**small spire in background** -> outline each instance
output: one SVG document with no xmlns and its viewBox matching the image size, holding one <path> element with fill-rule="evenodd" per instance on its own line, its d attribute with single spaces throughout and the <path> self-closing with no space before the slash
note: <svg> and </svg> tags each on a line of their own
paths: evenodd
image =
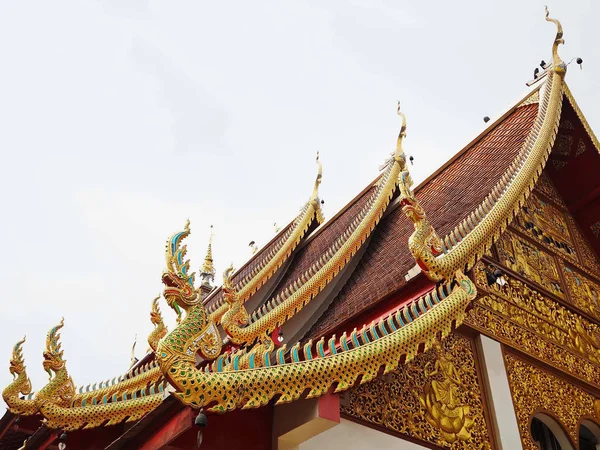
<svg viewBox="0 0 600 450">
<path fill-rule="evenodd" d="M 279 233 L 280 229 L 281 229 L 277 224 L 275 221 L 273 225 L 274 227 L 275 233 Z"/>
<path fill-rule="evenodd" d="M 212 249 L 212 240 L 214 235 L 213 230 L 213 225 L 210 226 L 211 231 L 206 255 L 204 261 L 200 274 L 201 280 L 201 285 L 206 286 L 212 288 L 214 281 L 214 277 L 216 272 L 214 266 L 213 262 Z"/>
</svg>

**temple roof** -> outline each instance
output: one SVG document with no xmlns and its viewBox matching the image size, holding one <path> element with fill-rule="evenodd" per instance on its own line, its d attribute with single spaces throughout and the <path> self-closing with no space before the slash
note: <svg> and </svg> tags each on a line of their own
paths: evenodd
<svg viewBox="0 0 600 450">
<path fill-rule="evenodd" d="M 521 100 L 515 106 L 482 133 L 476 140 L 460 151 L 416 188 L 415 192 L 429 216 L 433 226 L 442 236 L 450 231 L 485 198 L 520 150 L 535 120 L 538 107 L 537 102 L 521 105 Z M 326 334 L 406 285 L 405 275 L 416 264 L 405 243 L 413 230 L 413 224 L 405 218 L 401 208 L 395 207 L 382 221 L 353 274 L 326 311 L 308 333 L 306 337 L 314 337 Z M 532 97 L 538 92 L 532 92 Z"/>
<path fill-rule="evenodd" d="M 190 234 L 189 225 L 169 239 L 166 252 L 167 270 L 163 273 L 164 295 L 170 307 L 186 310 L 186 315 L 164 339 L 156 338 L 155 362 L 111 387 L 101 385 L 102 403 L 115 412 L 108 423 L 105 407 L 83 398 L 100 394 L 82 394 L 77 402 L 49 407 L 45 399 L 60 387 L 74 390 L 63 360 L 57 332 L 62 323 L 50 331 L 45 364 L 58 375 L 30 401 L 19 400 L 18 393 L 26 393 L 28 382 L 23 362 L 16 350 L 11 363 L 17 378 L 3 394 L 9 406 L 25 403 L 46 417 L 48 426 L 71 430 L 137 420 L 163 402 L 166 387 L 183 404 L 221 412 L 241 408 L 264 406 L 278 395 L 277 404 L 298 399 L 310 388 L 310 398 L 325 394 L 335 385 L 336 392 L 351 388 L 360 377 L 361 383 L 392 370 L 428 348 L 459 325 L 477 289 L 465 274 L 490 247 L 522 207 L 550 156 L 557 170 L 580 165 L 592 152 L 577 160 L 560 158 L 559 146 L 572 135 L 568 150 L 580 157 L 580 143 L 598 145 L 563 81 L 566 67 L 555 50 L 562 41 L 561 23 L 546 17 L 557 25 L 552 65 L 547 68 L 545 81 L 510 109 L 414 190 L 402 144 L 406 131 L 406 119 L 399 109 L 402 122 L 394 156 L 388 160 L 382 173 L 324 226 L 317 191 L 322 176 L 320 166 L 312 197 L 295 219 L 233 276 L 227 270 L 224 285 L 202 301 L 196 289 L 182 240 Z M 341 328 L 393 294 L 398 299 L 391 311 L 359 329 L 347 332 Z M 579 118 L 588 135 L 586 141 L 570 132 L 557 135 L 560 118 Z M 416 295 L 405 287 L 414 280 L 427 280 L 427 288 Z M 159 312 L 155 311 L 156 334 L 163 333 Z M 322 337 L 313 347 L 312 339 L 300 345 L 300 337 Z M 211 363 L 198 366 L 197 353 Z M 279 345 L 274 344 L 274 332 L 279 328 Z M 128 384 L 134 385 L 132 392 L 121 392 Z M 223 341 L 220 329 L 226 332 L 230 340 Z M 259 387 L 240 391 L 238 385 Z M 286 350 L 282 329 L 291 348 Z M 598 152 L 593 152 L 594 163 L 598 163 Z M 339 338 L 329 334 L 343 332 Z"/>
</svg>

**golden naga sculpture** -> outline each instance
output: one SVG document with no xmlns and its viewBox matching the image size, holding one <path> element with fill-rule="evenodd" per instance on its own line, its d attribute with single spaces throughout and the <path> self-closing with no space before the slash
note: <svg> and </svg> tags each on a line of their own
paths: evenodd
<svg viewBox="0 0 600 450">
<path fill-rule="evenodd" d="M 374 379 L 382 366 L 385 373 L 395 369 L 401 360 L 410 361 L 421 346 L 429 349 L 438 332 L 445 336 L 464 319 L 467 306 L 476 295 L 475 285 L 459 271 L 436 290 L 422 297 L 379 322 L 342 336 L 339 340 L 333 337 L 325 344 L 323 337 L 313 348 L 312 340 L 304 345 L 302 357 L 299 343 L 291 347 L 287 361 L 285 345 L 274 352 L 270 340 L 261 340 L 273 329 L 284 322 L 309 301 L 336 275 L 367 238 L 380 219 L 396 188 L 400 173 L 406 170 L 405 157 L 400 146 L 405 126 L 404 122 L 396 151 L 369 201 L 354 222 L 308 274 L 304 274 L 287 293 L 286 297 L 271 303 L 258 315 L 248 316 L 231 281 L 232 267 L 225 272 L 223 290 L 225 301 L 231 306 L 221 321 L 232 341 L 251 343 L 254 338 L 261 342 L 247 353 L 242 351 L 229 355 L 223 354 L 217 357 L 211 367 L 196 368 L 196 352 L 200 347 L 203 338 L 216 330 L 193 288 L 193 274 L 188 274 L 189 261 L 184 261 L 185 249 L 180 243 L 189 233 L 189 226 L 168 240 L 167 269 L 164 273 L 165 297 L 170 306 L 182 306 L 188 314 L 159 344 L 156 357 L 164 374 L 177 391 L 173 393 L 182 403 L 198 408 L 207 407 L 220 411 L 265 405 L 276 395 L 280 395 L 278 403 L 289 402 L 299 398 L 306 389 L 310 390 L 308 397 L 321 396 L 334 385 L 337 392 L 350 388 L 360 377 L 361 383 Z"/>
<path fill-rule="evenodd" d="M 419 352 L 419 345 L 428 350 L 439 333 L 444 337 L 450 333 L 452 326 L 461 324 L 465 316 L 465 310 L 476 294 L 475 286 L 469 278 L 458 272 L 451 282 L 442 285 L 436 290 L 420 298 L 389 316 L 358 331 L 354 330 L 349 337 L 345 332 L 338 341 L 334 336 L 325 344 L 323 337 L 314 348 L 311 341 L 304 346 L 301 358 L 299 342 L 290 349 L 290 362 L 285 359 L 285 345 L 274 353 L 255 354 L 250 361 L 248 370 L 239 367 L 239 355 L 234 355 L 231 362 L 233 369 L 224 371 L 226 355 L 222 355 L 213 363 L 213 372 L 196 368 L 194 356 L 185 353 L 180 343 L 190 336 L 202 335 L 208 324 L 201 306 L 189 309 L 186 317 L 176 329 L 160 342 L 157 357 L 166 376 L 177 391 L 172 394 L 183 403 L 195 408 L 208 407 L 215 411 L 222 411 L 263 406 L 279 394 L 278 404 L 297 400 L 308 388 L 310 398 L 325 394 L 334 385 L 337 393 L 353 386 L 359 378 L 361 383 L 369 381 L 377 376 L 382 367 L 385 374 L 396 368 L 401 360 L 409 361 Z"/>
<path fill-rule="evenodd" d="M 220 353 L 222 342 L 218 329 L 209 317 L 202 303 L 200 294 L 194 286 L 195 273 L 189 273 L 190 260 L 184 260 L 187 252 L 186 246 L 180 243 L 190 234 L 189 219 L 183 230 L 174 234 L 167 242 L 166 260 L 167 268 L 163 273 L 162 279 L 165 286 L 164 296 L 169 306 L 177 311 L 183 309 L 187 314 L 175 329 L 164 338 L 170 340 L 171 344 L 178 344 L 169 346 L 169 354 L 165 353 L 165 347 L 159 344 L 156 357 L 164 372 L 164 359 L 179 356 L 184 356 L 189 359 L 195 361 L 196 352 L 200 351 L 205 359 L 213 359 Z M 201 332 L 197 334 L 187 333 L 184 324 L 190 317 L 191 311 L 195 312 L 199 321 L 203 324 Z"/>
<path fill-rule="evenodd" d="M 306 234 L 311 226 L 315 221 L 319 224 L 324 222 L 318 191 L 322 178 L 322 166 L 317 152 L 318 171 L 311 196 L 294 221 L 284 232 L 276 244 L 243 279 L 236 283 L 235 287 L 240 304 L 244 303 L 266 283 L 288 259 Z M 215 324 L 219 324 L 229 305 L 223 300 L 209 307 L 210 320 Z"/>
<path fill-rule="evenodd" d="M 31 383 L 27 375 L 26 370 L 25 363 L 22 352 L 22 346 L 26 339 L 25 337 L 17 342 L 13 348 L 12 357 L 10 361 L 9 371 L 13 376 L 13 381 L 2 391 L 2 396 L 8 407 L 9 411 L 15 414 L 31 415 L 36 413 L 37 409 L 34 403 L 31 399 L 31 394 L 32 390 Z M 27 399 L 20 399 L 21 395 L 30 397 Z"/>
<path fill-rule="evenodd" d="M 150 315 L 151 321 L 154 326 L 154 328 L 148 337 L 148 343 L 152 351 L 156 351 L 157 346 L 159 341 L 167 334 L 168 330 L 164 323 L 163 319 L 158 303 L 160 296 L 159 294 L 152 302 L 152 309 Z"/>
<path fill-rule="evenodd" d="M 444 354 L 439 341 L 435 341 L 433 345 L 437 357 L 435 361 L 433 370 L 430 370 L 431 362 L 427 363 L 424 369 L 426 377 L 433 378 L 424 386 L 423 391 L 418 397 L 422 406 L 426 411 L 425 418 L 429 424 L 439 430 L 443 438 L 449 443 L 453 443 L 458 440 L 465 441 L 471 438 L 470 430 L 475 422 L 469 416 L 470 410 L 469 406 L 462 404 L 459 398 L 458 390 L 463 384 L 460 378 L 460 374 L 451 360 L 447 358 Z"/>
<path fill-rule="evenodd" d="M 228 298 L 230 306 L 222 320 L 222 326 L 234 344 L 240 345 L 249 344 L 258 339 L 262 340 L 296 314 L 323 290 L 327 285 L 346 265 L 367 240 L 376 227 L 384 213 L 399 184 L 399 175 L 406 171 L 406 158 L 402 150 L 401 141 L 404 136 L 405 122 L 404 123 L 393 158 L 389 161 L 385 170 L 366 204 L 341 234 L 316 262 L 278 294 L 269 300 L 249 317 L 242 301 L 237 293 L 231 291 Z"/>
<path fill-rule="evenodd" d="M 75 395 L 75 386 L 66 368 L 66 362 L 63 358 L 64 351 L 61 349 L 60 336 L 58 332 L 64 325 L 64 317 L 60 323 L 49 331 L 46 340 L 46 349 L 43 354 L 44 359 L 43 366 L 50 378 L 49 383 L 40 390 L 34 397 L 34 401 L 42 414 L 55 405 L 59 407 L 66 408 L 70 407 Z"/>
<path fill-rule="evenodd" d="M 18 378 L 9 386 L 10 390 L 9 395 L 3 396 L 11 412 L 25 415 L 29 415 L 41 412 L 51 404 L 55 403 L 65 406 L 70 406 L 75 393 L 75 387 L 72 380 L 67 371 L 60 344 L 58 340 L 60 336 L 58 332 L 64 325 L 64 318 L 60 324 L 52 328 L 48 333 L 46 340 L 46 349 L 43 354 L 44 359 L 43 366 L 50 378 L 49 382 L 31 399 L 19 399 L 16 389 L 15 382 L 20 382 L 20 389 L 30 390 L 30 386 L 26 376 L 21 353 L 21 342 L 16 345 L 11 362 L 11 374 L 15 368 Z"/>
<path fill-rule="evenodd" d="M 409 239 L 409 248 L 421 270 L 432 280 L 437 281 L 450 278 L 456 270 L 470 269 L 500 235 L 517 214 L 532 190 L 550 154 L 556 135 L 561 112 L 566 66 L 557 54 L 558 45 L 563 43 L 562 27 L 557 20 L 549 18 L 546 11 L 546 20 L 557 24 L 557 33 L 552 48 L 553 66 L 545 82 L 535 122 L 518 155 L 484 201 L 443 239 L 439 238 L 411 189 L 412 181 L 408 172 L 401 175 L 401 193 L 403 210 L 414 225 L 415 230 Z"/>
</svg>

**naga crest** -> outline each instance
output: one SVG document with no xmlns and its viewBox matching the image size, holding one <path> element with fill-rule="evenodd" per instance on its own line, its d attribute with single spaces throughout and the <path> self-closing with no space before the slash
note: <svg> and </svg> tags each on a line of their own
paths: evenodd
<svg viewBox="0 0 600 450">
<path fill-rule="evenodd" d="M 164 295 L 170 307 L 180 314 L 180 307 L 186 310 L 200 301 L 200 297 L 194 286 L 195 273 L 189 273 L 190 261 L 184 259 L 187 252 L 186 246 L 180 244 L 184 239 L 190 235 L 189 220 L 188 220 L 183 231 L 177 232 L 167 241 L 166 256 L 166 262 L 167 268 L 163 273 L 162 280 L 165 285 Z"/>
<path fill-rule="evenodd" d="M 17 342 L 13 348 L 12 356 L 10 361 L 9 368 L 10 372 L 15 378 L 25 372 L 25 364 L 22 352 L 22 346 L 26 340 L 26 337 L 23 337 L 23 339 Z"/>
<path fill-rule="evenodd" d="M 164 327 L 163 318 L 158 304 L 159 298 L 160 300 L 160 295 L 153 300 L 152 304 L 152 308 L 150 314 L 151 323 L 157 326 L 163 325 Z"/>
<path fill-rule="evenodd" d="M 224 328 L 227 329 L 228 324 L 232 324 L 247 325 L 249 321 L 249 316 L 244 306 L 239 300 L 236 290 L 232 281 L 232 275 L 234 271 L 233 265 L 229 265 L 231 266 L 225 270 L 223 274 L 223 286 L 222 284 L 223 298 L 229 306 L 229 310 L 224 314 L 222 321 Z"/>
<path fill-rule="evenodd" d="M 152 304 L 152 308 L 150 314 L 150 318 L 154 328 L 151 332 L 148 337 L 148 342 L 152 350 L 156 351 L 159 341 L 167 334 L 168 330 L 163 321 L 163 319 L 158 303 L 160 295 L 153 300 Z"/>
<path fill-rule="evenodd" d="M 65 360 L 63 360 L 63 351 L 61 350 L 60 335 L 58 332 L 64 325 L 64 316 L 61 320 L 60 324 L 54 327 L 48 332 L 46 340 L 46 348 L 43 354 L 44 361 L 43 362 L 43 366 L 46 372 L 52 377 L 52 372 L 57 372 L 65 367 Z"/>
</svg>

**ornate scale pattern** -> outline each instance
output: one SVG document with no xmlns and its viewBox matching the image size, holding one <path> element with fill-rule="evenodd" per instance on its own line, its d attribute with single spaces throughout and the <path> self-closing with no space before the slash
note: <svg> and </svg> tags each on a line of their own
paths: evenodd
<svg viewBox="0 0 600 450">
<path fill-rule="evenodd" d="M 349 348 L 345 335 L 327 356 L 323 356 L 305 350 L 305 360 L 274 365 L 270 364 L 270 355 L 265 356 L 266 367 L 228 372 L 204 372 L 196 368 L 192 361 L 181 358 L 166 358 L 163 368 L 169 380 L 178 390 L 174 395 L 185 404 L 195 407 L 209 407 L 217 411 L 257 407 L 264 405 L 275 396 L 279 395 L 277 403 L 289 402 L 297 399 L 308 389 L 308 398 L 324 395 L 335 382 L 335 391 L 340 392 L 353 386 L 360 376 L 360 384 L 369 381 L 376 377 L 380 368 L 384 367 L 384 373 L 395 370 L 400 362 L 412 360 L 421 346 L 428 350 L 439 333 L 445 338 L 454 327 L 462 323 L 467 306 L 476 295 L 474 284 L 462 274 L 458 274 L 456 285 L 451 290 L 447 285 L 439 292 L 450 291 L 442 301 L 438 292 L 424 297 L 398 312 L 390 325 L 390 318 L 383 320 L 388 326 L 377 325 L 369 338 L 366 329 L 360 333 L 364 341 L 360 344 L 355 330 L 350 341 L 354 348 Z M 158 348 L 160 353 L 166 346 L 167 340 L 163 340 Z M 378 336 L 377 329 L 383 334 Z"/>
</svg>

